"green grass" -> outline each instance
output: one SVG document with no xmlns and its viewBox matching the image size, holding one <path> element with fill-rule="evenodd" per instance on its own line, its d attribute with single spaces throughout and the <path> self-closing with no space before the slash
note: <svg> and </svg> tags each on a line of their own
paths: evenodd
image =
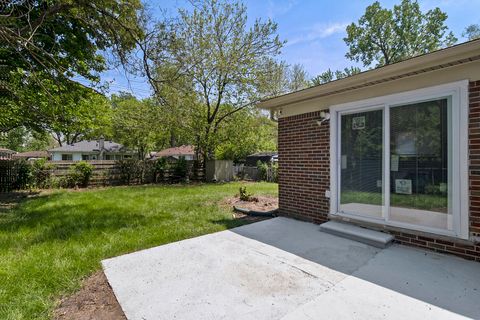
<svg viewBox="0 0 480 320">
<path fill-rule="evenodd" d="M 58 191 L 23 201 L 16 207 L 0 214 L 0 319 L 49 319 L 61 295 L 70 294 L 79 289 L 82 280 L 101 268 L 100 260 L 138 250 L 239 226 L 244 222 L 233 220 L 230 211 L 217 205 L 219 200 L 237 193 L 241 183 L 187 186 L 155 186 L 119 187 L 78 192 L 70 191 Z M 248 190 L 255 194 L 277 194 L 277 185 L 268 183 L 248 184 Z"/>
<path fill-rule="evenodd" d="M 411 208 L 444 212 L 446 212 L 448 207 L 448 200 L 446 196 L 421 194 L 413 195 L 404 195 L 391 193 L 390 198 L 391 206 L 407 208 Z M 341 193 L 341 204 L 352 203 L 362 203 L 367 204 L 382 205 L 382 193 L 364 192 L 349 191 Z"/>
</svg>

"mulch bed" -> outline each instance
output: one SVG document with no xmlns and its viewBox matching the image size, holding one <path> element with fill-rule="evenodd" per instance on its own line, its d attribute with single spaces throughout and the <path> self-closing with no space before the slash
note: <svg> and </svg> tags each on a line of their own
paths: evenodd
<svg viewBox="0 0 480 320">
<path fill-rule="evenodd" d="M 234 206 L 256 211 L 264 211 L 264 212 L 273 210 L 278 208 L 278 198 L 271 196 L 255 196 L 252 201 L 243 201 L 237 196 L 233 197 L 229 197 L 223 200 L 221 204 L 233 207 Z"/>
</svg>

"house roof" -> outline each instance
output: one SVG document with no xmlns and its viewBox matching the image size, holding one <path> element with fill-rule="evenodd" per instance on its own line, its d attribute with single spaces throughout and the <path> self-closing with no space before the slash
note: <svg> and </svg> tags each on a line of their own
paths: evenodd
<svg viewBox="0 0 480 320">
<path fill-rule="evenodd" d="M 195 155 L 195 150 L 194 146 L 188 145 L 182 145 L 182 146 L 165 149 L 156 153 L 155 152 L 155 157 L 159 157 L 178 156 Z"/>
<path fill-rule="evenodd" d="M 100 151 L 99 144 L 99 140 L 85 140 L 79 142 L 55 148 L 48 150 L 50 152 L 95 152 Z M 118 143 L 110 141 L 104 141 L 104 150 L 108 152 L 118 152 L 123 151 L 124 146 Z"/>
<path fill-rule="evenodd" d="M 6 148 L 1 148 L 0 146 L 0 152 L 5 153 L 15 154 L 17 152 Z"/>
<path fill-rule="evenodd" d="M 26 151 L 28 152 L 23 152 L 14 154 L 13 157 L 16 158 L 48 158 L 49 156 L 48 152 L 46 151 Z"/>
<path fill-rule="evenodd" d="M 348 77 L 326 83 L 283 95 L 260 102 L 258 106 L 264 109 L 274 109 L 295 103 L 302 102 L 321 97 L 337 94 L 371 86 L 381 83 L 392 81 L 412 76 L 458 65 L 473 61 L 480 60 L 480 39 L 477 39 L 439 50 L 411 58 L 395 63 L 359 73 Z"/>
</svg>

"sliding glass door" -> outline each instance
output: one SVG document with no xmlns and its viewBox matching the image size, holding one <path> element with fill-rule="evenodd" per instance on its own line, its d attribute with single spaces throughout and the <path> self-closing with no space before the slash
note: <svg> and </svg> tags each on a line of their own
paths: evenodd
<svg viewBox="0 0 480 320">
<path fill-rule="evenodd" d="M 341 212 L 360 215 L 375 218 L 383 218 L 385 209 L 383 188 L 384 182 L 384 145 L 383 140 L 384 138 L 383 109 L 341 115 L 341 172 L 340 195 L 340 203 L 339 207 Z"/>
<path fill-rule="evenodd" d="M 396 105 L 385 105 L 379 108 L 357 109 L 353 111 L 339 113 L 339 134 L 340 138 L 337 155 L 338 159 L 337 171 L 338 177 L 338 213 L 385 221 L 407 226 L 411 225 L 430 229 L 453 230 L 452 199 L 452 109 L 451 96 L 425 101 Z"/>
<path fill-rule="evenodd" d="M 451 158 L 452 132 L 450 99 L 443 98 L 430 101 L 405 105 L 393 106 L 390 111 L 390 220 L 438 229 L 452 230 L 453 226 L 451 204 L 452 187 L 451 182 L 452 163 Z"/>
</svg>

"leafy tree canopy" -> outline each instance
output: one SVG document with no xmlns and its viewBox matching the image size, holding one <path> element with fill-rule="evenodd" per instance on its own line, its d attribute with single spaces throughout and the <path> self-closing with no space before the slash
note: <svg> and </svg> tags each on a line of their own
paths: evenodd
<svg viewBox="0 0 480 320">
<path fill-rule="evenodd" d="M 162 113 L 162 109 L 151 99 L 139 100 L 128 94 L 112 95 L 113 113 L 112 124 L 113 138 L 127 147 L 137 150 L 140 159 L 144 159 L 148 153 L 158 148 L 161 149 L 166 146 L 166 142 L 168 138 L 168 128 L 165 123 Z"/>
<path fill-rule="evenodd" d="M 339 70 L 333 71 L 330 69 L 318 75 L 311 80 L 314 85 L 318 85 L 326 83 L 331 81 L 340 79 L 357 74 L 361 72 L 361 69 L 357 67 L 348 67 L 350 68 L 346 68 L 343 70 Z"/>
<path fill-rule="evenodd" d="M 480 25 L 478 24 L 474 24 L 467 26 L 462 34 L 462 36 L 467 38 L 468 40 L 472 40 L 480 38 Z"/>
<path fill-rule="evenodd" d="M 378 67 L 400 61 L 415 56 L 433 51 L 454 44 L 457 40 L 445 24 L 448 15 L 437 8 L 422 13 L 416 0 L 402 0 L 402 2 L 391 9 L 382 8 L 378 1 L 367 7 L 364 15 L 359 19 L 358 23 L 353 23 L 347 26 L 347 37 L 343 38 L 349 49 L 346 57 L 357 62 L 362 62 L 365 68 L 373 64 Z"/>
<path fill-rule="evenodd" d="M 31 106 L 23 91 L 36 92 L 43 91 L 46 100 L 52 98 L 51 85 L 45 86 L 44 82 L 52 81 L 61 86 L 68 86 L 69 78 L 80 76 L 93 82 L 98 81 L 98 73 L 107 69 L 108 62 L 106 56 L 112 57 L 112 62 L 125 62 L 139 40 L 143 38 L 142 23 L 142 4 L 139 0 L 20 0 L 3 2 L 0 6 L 1 19 L 0 28 L 0 40 L 2 44 L 0 51 L 0 131 L 7 131 L 19 125 L 30 127 L 39 128 L 38 120 L 48 120 L 45 114 L 38 114 L 37 106 Z M 26 90 L 29 85 L 32 90 Z"/>
<path fill-rule="evenodd" d="M 150 64 L 156 72 L 146 72 L 155 79 L 151 80 L 161 103 L 162 97 L 158 95 L 159 87 L 171 83 L 171 77 L 186 79 L 182 82 L 188 84 L 185 88 L 195 93 L 196 107 L 191 109 L 199 116 L 196 120 L 197 132 L 196 140 L 203 156 L 207 159 L 213 158 L 215 153 L 217 137 L 222 124 L 239 111 L 252 106 L 260 98 L 258 89 L 260 85 L 259 76 L 267 71 L 265 61 L 277 55 L 283 44 L 276 33 L 277 25 L 271 20 L 264 21 L 255 20 L 250 28 L 247 24 L 247 11 L 245 6 L 238 2 L 232 2 L 212 0 L 193 1 L 193 10 L 180 9 L 178 18 L 171 23 L 159 25 L 155 45 L 148 50 Z M 167 73 L 160 67 L 165 65 L 171 66 Z"/>
</svg>

